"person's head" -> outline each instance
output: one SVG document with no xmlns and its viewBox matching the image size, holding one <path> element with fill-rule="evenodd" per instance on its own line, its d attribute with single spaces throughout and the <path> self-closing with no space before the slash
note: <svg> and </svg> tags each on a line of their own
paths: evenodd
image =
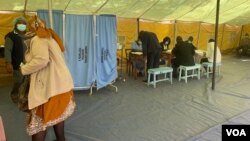
<svg viewBox="0 0 250 141">
<path fill-rule="evenodd" d="M 189 42 L 193 42 L 193 37 L 191 36 L 189 36 L 188 39 Z"/>
<path fill-rule="evenodd" d="M 34 16 L 28 21 L 29 29 L 31 32 L 35 32 L 39 29 L 37 28 L 46 28 L 46 22 L 45 21 L 41 19 L 36 16 Z"/>
<path fill-rule="evenodd" d="M 142 40 L 143 37 L 146 32 L 142 30 L 142 31 L 139 32 L 138 36 L 138 40 Z"/>
<path fill-rule="evenodd" d="M 27 23 L 26 19 L 22 16 L 15 18 L 13 22 L 15 31 L 17 31 L 19 33 L 25 33 L 27 28 Z"/>
<path fill-rule="evenodd" d="M 208 43 L 215 42 L 215 40 L 211 38 L 212 39 L 209 39 Z"/>
<path fill-rule="evenodd" d="M 245 33 L 245 38 L 249 38 L 249 34 L 247 33 Z"/>
<path fill-rule="evenodd" d="M 168 45 L 172 42 L 171 41 L 170 37 L 166 36 L 163 40 L 164 45 Z"/>
<path fill-rule="evenodd" d="M 52 29 L 47 29 L 46 26 L 46 22 L 42 19 L 38 18 L 40 17 L 34 16 L 28 21 L 29 29 L 29 30 L 31 33 L 35 33 L 38 37 L 43 38 L 50 38 L 52 35 L 52 31 L 53 33 Z"/>
<path fill-rule="evenodd" d="M 181 36 L 177 36 L 176 41 L 178 43 L 184 42 L 183 41 L 183 40 Z"/>
</svg>

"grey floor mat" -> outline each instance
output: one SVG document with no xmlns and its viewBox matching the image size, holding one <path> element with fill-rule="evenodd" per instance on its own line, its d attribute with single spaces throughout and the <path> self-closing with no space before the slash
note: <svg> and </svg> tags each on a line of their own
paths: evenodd
<svg viewBox="0 0 250 141">
<path fill-rule="evenodd" d="M 211 89 L 211 78 L 202 77 L 199 81 L 197 78 L 189 78 L 187 84 L 183 81 L 180 82 L 175 78 L 172 85 L 168 82 L 162 82 L 158 83 L 156 88 L 149 86 L 142 82 L 143 78 L 140 77 L 136 80 L 128 76 L 126 82 L 118 80 L 114 83 L 119 89 L 117 94 L 112 87 L 108 87 L 98 90 L 94 90 L 92 96 L 88 96 L 89 90 L 75 91 L 75 95 L 77 107 L 75 112 L 65 123 L 65 130 L 67 141 L 184 141 L 194 139 L 208 130 L 220 125 L 225 122 L 238 117 L 243 113 L 250 110 L 249 76 L 250 62 L 231 56 L 223 56 L 221 76 L 216 77 L 216 84 L 214 92 Z M 29 141 L 30 137 L 25 133 L 25 114 L 17 110 L 16 106 L 11 102 L 9 96 L 10 86 L 0 85 L 0 113 L 3 119 L 8 141 Z M 49 128 L 47 135 L 47 140 L 50 141 L 54 139 L 53 129 Z M 214 136 L 208 137 L 216 141 L 220 135 L 215 129 L 210 132 L 215 132 Z M 238 123 L 243 121 L 234 121 Z M 250 121 L 244 121 L 247 123 Z"/>
</svg>

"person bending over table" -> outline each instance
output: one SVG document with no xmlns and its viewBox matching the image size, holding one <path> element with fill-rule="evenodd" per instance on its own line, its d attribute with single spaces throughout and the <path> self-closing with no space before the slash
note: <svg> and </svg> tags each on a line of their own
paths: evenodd
<svg viewBox="0 0 250 141">
<path fill-rule="evenodd" d="M 161 47 L 159 43 L 159 41 L 155 33 L 146 31 L 140 31 L 139 34 L 138 38 L 142 43 L 142 47 L 143 55 L 144 59 L 147 64 L 147 68 L 146 73 L 148 69 L 154 68 L 158 68 L 159 66 L 160 57 L 161 53 Z M 144 82 L 147 82 L 147 80 L 144 80 Z M 154 77 L 149 77 L 152 78 Z M 151 79 L 150 81 L 152 81 Z"/>
</svg>

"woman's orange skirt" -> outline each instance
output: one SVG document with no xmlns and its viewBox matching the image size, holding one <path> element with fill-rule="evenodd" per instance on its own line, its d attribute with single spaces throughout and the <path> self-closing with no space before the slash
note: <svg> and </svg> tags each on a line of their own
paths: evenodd
<svg viewBox="0 0 250 141">
<path fill-rule="evenodd" d="M 73 114 L 75 108 L 75 104 L 74 97 L 72 89 L 71 91 L 52 97 L 48 100 L 48 102 L 33 109 L 28 113 L 27 120 L 28 120 L 27 125 L 27 132 L 29 135 L 33 135 L 41 131 L 45 131 L 47 128 L 48 127 L 53 126 L 65 120 Z"/>
</svg>

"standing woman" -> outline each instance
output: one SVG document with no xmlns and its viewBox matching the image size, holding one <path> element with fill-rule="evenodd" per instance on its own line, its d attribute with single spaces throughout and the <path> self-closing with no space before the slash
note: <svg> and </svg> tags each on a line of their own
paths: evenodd
<svg viewBox="0 0 250 141">
<path fill-rule="evenodd" d="M 28 100 L 28 105 L 30 110 L 28 114 L 27 127 L 27 133 L 32 137 L 32 141 L 45 141 L 46 132 L 47 128 L 53 126 L 57 141 L 65 141 L 64 130 L 64 121 L 73 114 L 75 108 L 75 104 L 73 92 L 73 83 L 72 78 L 68 69 L 65 63 L 63 55 L 64 47 L 60 38 L 56 35 L 54 31 L 46 28 L 45 22 L 40 19 L 36 17 L 32 17 L 29 21 L 29 30 L 37 34 L 31 40 L 26 52 L 25 57 L 26 63 L 20 66 L 21 71 L 23 75 L 30 75 L 30 86 Z"/>
</svg>

